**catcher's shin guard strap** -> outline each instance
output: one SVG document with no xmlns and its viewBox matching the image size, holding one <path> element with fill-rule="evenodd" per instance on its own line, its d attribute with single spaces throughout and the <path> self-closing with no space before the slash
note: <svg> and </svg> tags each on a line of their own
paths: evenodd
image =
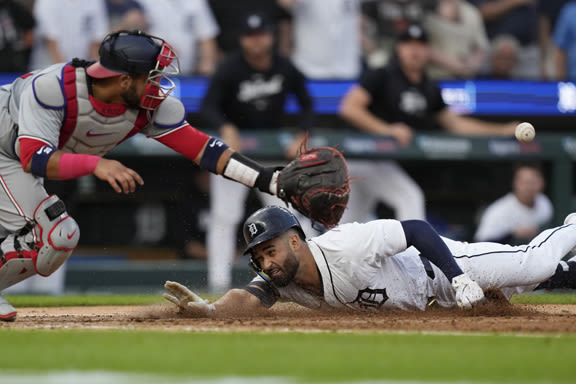
<svg viewBox="0 0 576 384">
<path fill-rule="evenodd" d="M 266 168 L 254 161 L 244 156 L 237 152 L 234 151 L 224 169 L 223 176 L 225 177 L 239 182 L 250 187 L 257 187 L 260 191 L 276 195 L 276 175 L 277 168 Z"/>
</svg>

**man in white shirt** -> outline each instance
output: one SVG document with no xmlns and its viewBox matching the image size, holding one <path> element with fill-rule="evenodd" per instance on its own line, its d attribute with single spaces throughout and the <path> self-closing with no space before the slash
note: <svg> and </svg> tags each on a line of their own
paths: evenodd
<svg viewBox="0 0 576 384">
<path fill-rule="evenodd" d="M 155 36 L 161 36 L 171 42 L 179 57 L 182 74 L 187 75 L 197 74 L 206 76 L 212 74 L 215 68 L 217 57 L 216 37 L 220 31 L 209 6 L 205 0 L 139 0 L 145 12 L 148 23 L 147 32 Z"/>
<path fill-rule="evenodd" d="M 106 8 L 104 0 L 93 0 L 89 1 L 77 0 L 36 0 L 34 6 L 34 16 L 37 22 L 35 33 L 36 37 L 31 56 L 30 69 L 34 70 L 46 67 L 52 64 L 69 61 L 76 57 L 91 59 L 98 59 L 98 50 L 100 43 L 109 31 L 109 26 Z"/>
<path fill-rule="evenodd" d="M 293 49 L 291 57 L 295 64 L 308 78 L 317 79 L 354 79 L 360 74 L 361 64 L 360 23 L 360 9 L 358 0 L 279 0 L 280 4 L 292 13 L 293 37 Z"/>
<path fill-rule="evenodd" d="M 475 241 L 489 241 L 512 244 L 521 244 L 532 238 L 551 220 L 553 213 L 553 207 L 549 198 L 543 194 L 545 183 L 541 168 L 535 164 L 522 164 L 517 166 L 514 172 L 512 191 L 495 201 L 486 208 L 482 216 L 476 233 L 474 237 Z"/>
</svg>

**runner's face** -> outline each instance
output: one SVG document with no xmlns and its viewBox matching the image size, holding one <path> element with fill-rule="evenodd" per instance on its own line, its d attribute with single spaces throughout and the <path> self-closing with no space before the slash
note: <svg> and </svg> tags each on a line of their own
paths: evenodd
<svg viewBox="0 0 576 384">
<path fill-rule="evenodd" d="M 279 287 L 287 286 L 294 278 L 300 265 L 297 256 L 289 245 L 288 236 L 282 236 L 266 241 L 252 249 L 253 259 L 260 267 L 270 278 L 273 284 Z"/>
</svg>

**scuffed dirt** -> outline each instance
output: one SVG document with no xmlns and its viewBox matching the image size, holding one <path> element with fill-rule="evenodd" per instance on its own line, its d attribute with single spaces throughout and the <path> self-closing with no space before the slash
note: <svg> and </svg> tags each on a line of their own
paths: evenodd
<svg viewBox="0 0 576 384">
<path fill-rule="evenodd" d="M 174 307 L 169 304 L 158 304 L 150 306 L 109 306 L 87 307 L 31 308 L 19 308 L 17 320 L 13 322 L 0 322 L 0 329 L 133 329 L 191 331 L 382 331 L 460 332 L 501 333 L 576 333 L 576 305 L 548 305 L 492 304 L 471 310 L 432 308 L 424 312 L 410 312 L 396 311 L 380 313 L 321 313 L 290 304 L 277 305 L 263 316 L 250 316 L 222 319 L 212 319 L 190 318 L 178 313 Z"/>
</svg>

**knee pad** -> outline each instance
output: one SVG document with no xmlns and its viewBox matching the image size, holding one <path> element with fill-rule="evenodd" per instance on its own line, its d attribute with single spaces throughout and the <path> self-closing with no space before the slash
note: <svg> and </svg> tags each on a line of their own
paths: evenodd
<svg viewBox="0 0 576 384">
<path fill-rule="evenodd" d="M 47 276 L 51 274 L 61 266 L 69 257 L 78 244 L 80 233 L 78 225 L 74 219 L 68 215 L 64 202 L 54 194 L 41 202 L 35 211 L 34 216 L 35 223 L 34 230 L 37 241 L 37 253 L 35 265 L 36 272 L 40 275 Z"/>
</svg>

